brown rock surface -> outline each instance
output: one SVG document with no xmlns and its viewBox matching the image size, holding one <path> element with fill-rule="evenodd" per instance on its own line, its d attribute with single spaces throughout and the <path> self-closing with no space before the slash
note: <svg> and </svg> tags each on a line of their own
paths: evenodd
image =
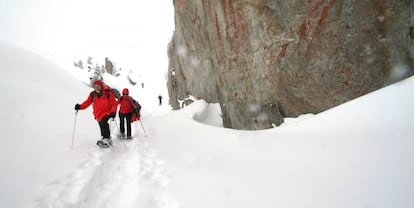
<svg viewBox="0 0 414 208">
<path fill-rule="evenodd" d="M 175 0 L 175 31 L 169 47 L 169 56 L 170 60 L 168 85 L 171 103 L 175 109 L 179 108 L 178 100 L 182 100 L 191 95 L 212 103 L 217 101 L 221 105 L 225 127 L 239 129 L 258 129 L 271 128 L 273 124 L 280 125 L 283 121 L 283 117 L 291 117 L 306 113 L 317 113 L 328 109 L 413 74 L 414 52 L 414 38 L 410 37 L 410 27 L 414 27 L 414 2 L 409 0 L 285 0 Z"/>
</svg>

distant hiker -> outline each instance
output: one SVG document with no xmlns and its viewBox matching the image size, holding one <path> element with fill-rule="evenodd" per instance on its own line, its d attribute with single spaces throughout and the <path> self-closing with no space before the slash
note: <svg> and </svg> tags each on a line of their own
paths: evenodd
<svg viewBox="0 0 414 208">
<path fill-rule="evenodd" d="M 144 83 L 142 81 L 141 85 L 143 89 L 144 87 Z"/>
<path fill-rule="evenodd" d="M 104 148 L 111 147 L 112 143 L 110 136 L 110 130 L 108 122 L 110 118 L 114 119 L 116 114 L 117 107 L 117 103 L 113 94 L 111 90 L 108 88 L 104 91 L 104 83 L 100 80 L 95 80 L 93 83 L 94 90 L 90 93 L 87 99 L 81 104 L 75 104 L 75 110 L 82 110 L 88 107 L 93 103 L 93 113 L 95 117 L 99 124 L 101 133 L 102 139 L 97 141 L 97 146 Z"/>
<path fill-rule="evenodd" d="M 119 110 L 120 126 L 120 134 L 121 132 L 120 138 L 123 139 L 132 139 L 131 132 L 131 123 L 136 120 L 139 120 L 139 112 L 141 107 L 140 107 L 139 103 L 130 96 L 129 95 L 129 90 L 125 87 L 122 92 L 122 96 L 120 97 L 119 98 L 118 103 L 120 106 Z M 125 122 L 126 120 L 127 133 L 125 138 L 125 136 Z"/>
<path fill-rule="evenodd" d="M 159 105 L 162 105 L 162 96 L 160 94 L 158 97 L 159 101 Z"/>
</svg>

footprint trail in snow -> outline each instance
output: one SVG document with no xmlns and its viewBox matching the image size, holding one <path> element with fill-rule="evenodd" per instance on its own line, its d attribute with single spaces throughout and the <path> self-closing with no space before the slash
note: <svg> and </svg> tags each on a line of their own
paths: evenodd
<svg viewBox="0 0 414 208">
<path fill-rule="evenodd" d="M 179 208 L 178 204 L 173 200 L 162 190 L 168 183 L 168 179 L 163 173 L 163 162 L 155 159 L 157 152 L 150 148 L 147 138 L 141 136 L 130 141 L 125 141 L 127 148 L 118 140 L 114 140 L 114 147 L 107 149 L 97 149 L 90 152 L 86 159 L 78 165 L 77 169 L 71 174 L 63 178 L 52 181 L 44 185 L 42 193 L 48 194 L 37 199 L 34 204 L 34 207 L 39 208 L 51 207 L 56 208 L 106 208 L 121 207 L 125 208 L 134 207 L 157 208 Z"/>
</svg>

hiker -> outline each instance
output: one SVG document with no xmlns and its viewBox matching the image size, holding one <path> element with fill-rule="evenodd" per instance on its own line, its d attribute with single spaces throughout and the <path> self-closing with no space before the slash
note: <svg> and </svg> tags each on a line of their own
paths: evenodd
<svg viewBox="0 0 414 208">
<path fill-rule="evenodd" d="M 110 118 L 114 119 L 116 115 L 117 103 L 113 94 L 109 87 L 104 90 L 104 83 L 100 80 L 95 80 L 93 83 L 94 90 L 90 93 L 87 99 L 81 104 L 76 104 L 75 109 L 76 111 L 85 109 L 93 103 L 93 113 L 95 118 L 98 122 L 100 129 L 102 139 L 97 141 L 97 146 L 104 148 L 111 147 L 112 143 L 110 135 L 110 130 L 108 122 Z"/>
<path fill-rule="evenodd" d="M 122 91 L 122 96 L 119 98 L 118 103 L 120 106 L 119 110 L 120 126 L 120 139 L 132 139 L 131 132 L 131 123 L 136 120 L 137 115 L 136 107 L 140 104 L 136 101 L 130 96 L 129 97 L 129 92 L 128 88 L 124 88 Z M 127 132 L 126 133 L 126 138 L 125 135 L 125 120 L 126 122 L 126 128 Z"/>
<path fill-rule="evenodd" d="M 158 97 L 159 101 L 159 105 L 162 105 L 162 96 L 160 94 Z"/>
</svg>

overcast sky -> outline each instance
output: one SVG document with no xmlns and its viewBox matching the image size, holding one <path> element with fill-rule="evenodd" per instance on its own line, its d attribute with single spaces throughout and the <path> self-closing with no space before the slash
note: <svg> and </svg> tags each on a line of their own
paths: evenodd
<svg viewBox="0 0 414 208">
<path fill-rule="evenodd" d="M 65 57 L 70 59 L 83 56 L 104 57 L 108 56 L 127 65 L 131 66 L 139 60 L 146 61 L 144 56 L 162 51 L 166 57 L 167 44 L 172 35 L 174 28 L 174 22 L 172 0 L 0 0 L 0 41 L 10 43 L 28 48 L 45 56 Z"/>
</svg>

